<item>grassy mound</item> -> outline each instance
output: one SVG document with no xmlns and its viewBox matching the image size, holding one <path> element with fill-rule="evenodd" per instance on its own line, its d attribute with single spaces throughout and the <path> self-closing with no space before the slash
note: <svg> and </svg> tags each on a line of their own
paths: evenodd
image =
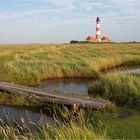
<svg viewBox="0 0 140 140">
<path fill-rule="evenodd" d="M 38 83 L 44 79 L 56 78 L 67 77 L 95 77 L 100 75 L 102 71 L 115 67 L 122 65 L 133 66 L 140 65 L 140 44 L 72 44 L 50 45 L 37 45 L 0 45 L 0 81 L 12 82 L 17 83 L 29 85 L 34 85 Z"/>
<path fill-rule="evenodd" d="M 110 74 L 106 76 L 101 76 L 98 82 L 93 84 L 89 89 L 89 92 L 94 95 L 98 95 L 106 99 L 108 99 L 114 102 L 115 102 L 120 105 L 123 104 L 123 105 L 125 104 L 134 105 L 132 106 L 140 105 L 140 80 L 139 76 L 128 74 Z"/>
</svg>

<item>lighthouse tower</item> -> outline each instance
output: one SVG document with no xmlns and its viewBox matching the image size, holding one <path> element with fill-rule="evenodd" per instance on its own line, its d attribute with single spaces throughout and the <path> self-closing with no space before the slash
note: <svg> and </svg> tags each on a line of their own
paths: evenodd
<svg viewBox="0 0 140 140">
<path fill-rule="evenodd" d="M 100 42 L 101 41 L 101 37 L 100 26 L 100 19 L 101 18 L 97 17 L 96 22 L 96 41 Z"/>
</svg>

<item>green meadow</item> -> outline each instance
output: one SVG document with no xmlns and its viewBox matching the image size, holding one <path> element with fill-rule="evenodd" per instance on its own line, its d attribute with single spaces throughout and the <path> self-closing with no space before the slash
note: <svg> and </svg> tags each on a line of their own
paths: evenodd
<svg viewBox="0 0 140 140">
<path fill-rule="evenodd" d="M 139 74 L 110 73 L 106 74 L 106 71 L 110 71 L 117 68 L 128 67 L 140 67 L 140 43 L 128 43 L 108 44 L 104 43 L 104 44 L 53 44 L 48 45 L 44 44 L 14 45 L 0 45 L 0 81 L 26 85 L 35 85 L 46 79 L 62 78 L 63 77 L 67 78 L 71 77 L 76 78 L 95 78 L 97 82 L 89 84 L 89 92 L 92 97 L 109 100 L 113 103 L 109 108 L 102 110 L 81 109 L 76 115 L 71 113 L 73 112 L 64 106 L 51 105 L 34 100 L 30 100 L 28 97 L 12 95 L 4 92 L 0 92 L 0 104 L 5 105 L 24 106 L 39 109 L 45 107 L 55 114 L 56 121 L 62 120 L 62 124 L 57 126 L 48 125 L 46 122 L 37 130 L 33 130 L 27 127 L 23 120 L 23 125 L 16 123 L 12 125 L 5 122 L 3 118 L 0 118 L 0 139 L 115 139 L 139 139 L 140 135 L 139 131 L 140 127 L 140 76 Z"/>
<path fill-rule="evenodd" d="M 97 77 L 104 71 L 108 69 L 124 65 L 127 66 L 133 66 L 140 65 L 140 44 L 72 44 L 50 45 L 41 45 L 0 45 L 0 81 L 12 82 L 21 84 L 30 85 L 34 85 L 45 79 L 55 78 L 68 77 Z"/>
</svg>

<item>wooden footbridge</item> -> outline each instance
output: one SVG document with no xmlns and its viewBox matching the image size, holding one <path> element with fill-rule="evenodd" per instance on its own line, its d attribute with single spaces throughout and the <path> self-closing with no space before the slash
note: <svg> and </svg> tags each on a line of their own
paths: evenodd
<svg viewBox="0 0 140 140">
<path fill-rule="evenodd" d="M 38 100 L 44 101 L 57 104 L 68 105 L 72 105 L 72 107 L 76 108 L 77 106 L 80 107 L 91 108 L 96 109 L 100 109 L 104 108 L 110 104 L 110 102 L 105 100 L 92 99 L 90 98 L 78 97 L 67 95 L 58 94 L 46 92 L 42 90 L 35 88 L 23 86 L 19 85 L 11 84 L 3 82 L 0 82 L 0 90 L 3 91 L 14 94 L 22 95 L 27 96 L 32 99 L 32 98 L 36 98 Z"/>
</svg>

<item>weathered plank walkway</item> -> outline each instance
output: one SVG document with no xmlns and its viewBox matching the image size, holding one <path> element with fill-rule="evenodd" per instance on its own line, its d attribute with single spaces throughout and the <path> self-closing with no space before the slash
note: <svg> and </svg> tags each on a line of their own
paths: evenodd
<svg viewBox="0 0 140 140">
<path fill-rule="evenodd" d="M 53 103 L 65 105 L 76 105 L 80 107 L 90 108 L 97 109 L 101 109 L 106 107 L 106 106 L 110 104 L 110 102 L 105 100 L 90 99 L 86 98 L 72 96 L 59 94 L 51 93 L 46 92 L 38 89 L 36 88 L 28 87 L 19 85 L 11 84 L 3 82 L 0 82 L 0 90 L 3 91 L 10 93 L 22 95 L 29 96 L 29 97 L 33 97 L 39 100 Z"/>
</svg>

